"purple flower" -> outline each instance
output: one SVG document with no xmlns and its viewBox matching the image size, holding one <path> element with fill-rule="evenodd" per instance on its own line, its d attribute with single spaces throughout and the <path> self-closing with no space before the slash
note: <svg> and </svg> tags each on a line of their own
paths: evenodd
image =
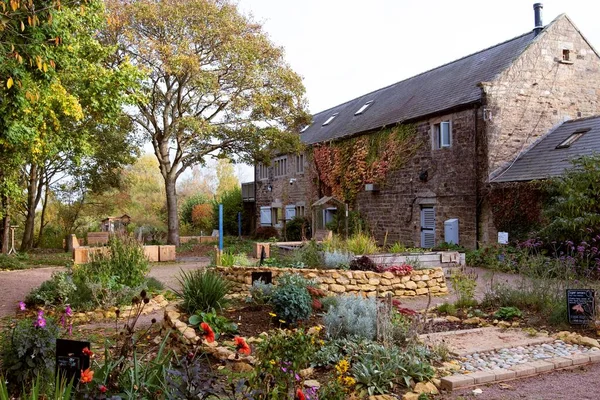
<svg viewBox="0 0 600 400">
<path fill-rule="evenodd" d="M 26 304 L 22 301 L 20 301 L 19 304 L 19 309 L 22 311 L 26 310 Z"/>
<path fill-rule="evenodd" d="M 40 328 L 44 328 L 46 325 L 46 320 L 42 317 L 38 317 L 37 321 L 35 322 L 35 326 Z"/>
<path fill-rule="evenodd" d="M 72 323 L 70 323 L 68 329 L 68 333 L 70 337 L 72 334 Z"/>
<path fill-rule="evenodd" d="M 66 315 L 69 316 L 69 317 L 73 315 L 72 309 L 71 309 L 70 305 L 66 305 L 65 312 Z"/>
</svg>

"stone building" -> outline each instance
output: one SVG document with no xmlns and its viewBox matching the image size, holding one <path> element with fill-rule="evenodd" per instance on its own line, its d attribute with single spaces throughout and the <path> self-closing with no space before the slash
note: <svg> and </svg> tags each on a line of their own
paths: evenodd
<svg viewBox="0 0 600 400">
<path fill-rule="evenodd" d="M 400 126 L 412 126 L 414 149 L 402 164 L 386 173 L 384 181 L 373 184 L 365 181 L 349 203 L 350 209 L 358 211 L 378 240 L 392 243 L 398 241 L 408 246 L 431 247 L 445 241 L 444 228 L 446 220 L 458 220 L 459 244 L 472 249 L 480 242 L 496 241 L 496 229 L 489 206 L 490 177 L 504 169 L 542 135 L 567 120 L 600 115 L 600 56 L 568 17 L 562 14 L 544 28 L 541 22 L 541 4 L 535 4 L 536 28 L 520 36 L 315 114 L 312 123 L 301 132 L 301 138 L 309 150 L 299 155 L 282 155 L 273 159 L 271 165 L 256 165 L 254 186 L 257 224 L 281 227 L 286 220 L 302 215 L 329 221 L 339 209 L 322 209 L 319 215 L 311 215 L 311 204 L 336 190 L 325 185 L 314 159 L 313 150 L 319 146 L 343 143 L 356 138 L 369 137 L 384 129 Z M 354 174 L 353 168 L 347 168 L 346 174 Z"/>
</svg>

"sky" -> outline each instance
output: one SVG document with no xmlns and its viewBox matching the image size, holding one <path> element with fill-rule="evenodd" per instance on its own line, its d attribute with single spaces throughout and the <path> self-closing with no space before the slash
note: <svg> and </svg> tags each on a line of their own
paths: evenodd
<svg viewBox="0 0 600 400">
<path fill-rule="evenodd" d="M 317 113 L 354 98 L 520 35 L 534 28 L 533 0 L 420 0 L 304 0 L 300 1 L 282 0 L 237 0 L 239 9 L 261 23 L 274 44 L 284 48 L 286 61 L 303 78 L 310 112 Z M 547 24 L 562 13 L 566 13 L 596 49 L 600 49 L 600 0 L 548 0 L 543 3 L 543 23 Z M 237 168 L 241 182 L 253 180 L 251 167 Z"/>
</svg>

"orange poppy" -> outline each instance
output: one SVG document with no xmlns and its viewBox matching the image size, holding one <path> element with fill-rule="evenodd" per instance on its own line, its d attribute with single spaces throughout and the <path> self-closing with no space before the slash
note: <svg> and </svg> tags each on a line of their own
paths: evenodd
<svg viewBox="0 0 600 400">
<path fill-rule="evenodd" d="M 83 354 L 87 356 L 92 357 L 94 353 L 87 347 L 84 347 L 82 351 Z"/>
<path fill-rule="evenodd" d="M 200 325 L 201 328 L 204 332 L 204 336 L 207 341 L 207 342 L 211 343 L 214 342 L 215 338 L 215 335 L 213 331 L 209 325 L 207 323 L 203 322 Z"/>
<path fill-rule="evenodd" d="M 296 392 L 296 399 L 299 400 L 306 400 L 305 396 L 301 389 L 299 387 Z"/>
<path fill-rule="evenodd" d="M 89 369 L 91 368 L 89 368 L 85 370 L 81 370 L 81 375 L 80 382 L 83 383 L 87 383 L 91 382 L 93 378 L 94 372 Z"/>
<path fill-rule="evenodd" d="M 238 353 L 249 355 L 251 354 L 251 350 L 249 346 L 246 342 L 242 337 L 235 337 L 234 339 Z"/>
</svg>

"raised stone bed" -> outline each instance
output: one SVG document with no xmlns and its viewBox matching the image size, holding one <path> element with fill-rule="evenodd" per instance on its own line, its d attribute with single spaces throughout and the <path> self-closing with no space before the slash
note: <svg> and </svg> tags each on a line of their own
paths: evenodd
<svg viewBox="0 0 600 400">
<path fill-rule="evenodd" d="M 389 293 L 396 297 L 410 297 L 420 295 L 445 295 L 448 291 L 442 267 L 427 269 L 413 270 L 410 275 L 401 276 L 388 272 L 379 273 L 367 271 L 330 270 L 310 269 L 253 267 L 218 267 L 217 269 L 228 280 L 233 283 L 232 291 L 235 297 L 249 296 L 249 290 L 254 280 L 263 279 L 263 281 L 276 283 L 278 277 L 286 273 L 296 273 L 318 282 L 321 288 L 329 295 L 333 295 L 346 293 L 351 294 L 360 294 L 371 297 L 375 296 L 384 297 Z"/>
</svg>

